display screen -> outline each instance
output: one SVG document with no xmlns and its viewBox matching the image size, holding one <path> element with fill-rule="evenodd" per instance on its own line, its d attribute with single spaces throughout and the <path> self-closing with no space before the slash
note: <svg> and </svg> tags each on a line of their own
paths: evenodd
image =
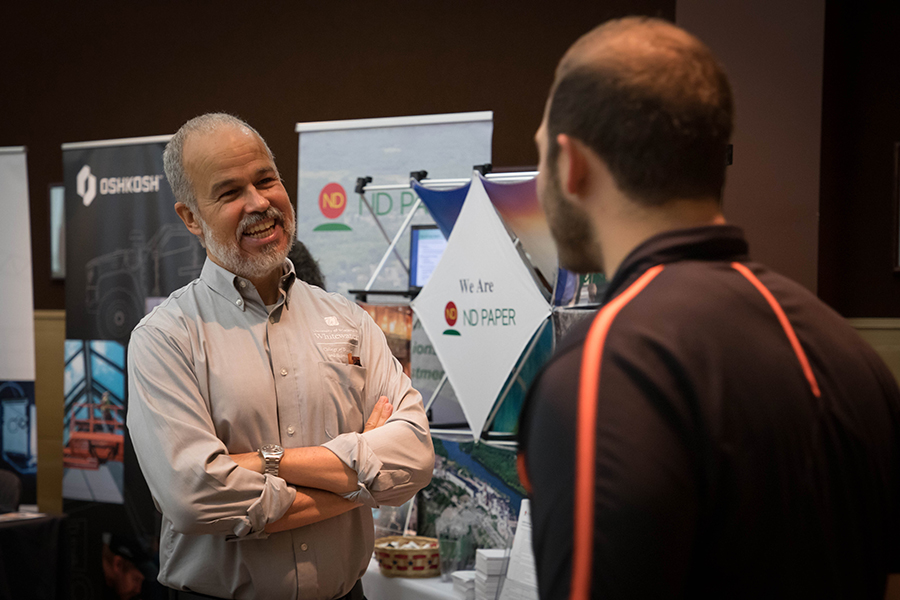
<svg viewBox="0 0 900 600">
<path fill-rule="evenodd" d="M 65 208 L 64 201 L 65 187 L 61 185 L 50 186 L 50 214 L 51 242 L 51 278 L 56 279 L 65 279 Z"/>
<path fill-rule="evenodd" d="M 422 288 L 430 278 L 440 259 L 447 244 L 447 241 L 436 225 L 413 225 L 411 229 L 410 260 L 410 288 Z"/>
<path fill-rule="evenodd" d="M 15 400 L 4 400 L 0 405 L 0 420 L 3 426 L 2 445 L 3 454 L 9 454 L 28 455 L 29 443 L 30 430 L 29 426 L 28 399 Z"/>
</svg>

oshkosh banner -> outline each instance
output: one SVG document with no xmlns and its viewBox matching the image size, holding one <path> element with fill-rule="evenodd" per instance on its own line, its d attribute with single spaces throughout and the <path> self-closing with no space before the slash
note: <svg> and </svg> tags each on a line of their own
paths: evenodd
<svg viewBox="0 0 900 600">
<path fill-rule="evenodd" d="M 125 346 L 133 328 L 144 315 L 171 292 L 197 278 L 206 255 L 196 238 L 186 229 L 173 208 L 176 201 L 163 172 L 162 152 L 170 136 L 63 144 L 63 158 L 66 205 L 66 326 L 68 339 L 66 343 L 63 494 L 66 499 L 123 504 L 126 468 L 137 468 L 125 454 Z"/>
<path fill-rule="evenodd" d="M 81 590 L 84 598 L 100 598 L 105 580 L 99 566 L 101 542 L 112 534 L 128 540 L 151 556 L 158 543 L 153 505 L 125 432 L 127 342 L 135 325 L 162 299 L 199 276 L 206 253 L 177 216 L 174 196 L 164 174 L 162 154 L 170 135 L 149 137 L 63 144 L 66 219 L 66 328 L 64 385 L 65 403 L 63 439 L 63 496 L 77 540 L 87 548 L 85 560 L 71 566 L 72 588 Z M 144 573 L 148 597 L 160 593 L 153 567 L 137 565 Z"/>
<path fill-rule="evenodd" d="M 481 112 L 380 119 L 369 119 L 298 124 L 295 129 L 299 134 L 299 168 L 297 202 L 297 235 L 319 262 L 330 290 L 346 294 L 348 289 L 360 289 L 365 286 L 389 245 L 385 237 L 393 238 L 418 199 L 412 190 L 371 192 L 365 196 L 372 211 L 354 191 L 357 178 L 371 175 L 375 184 L 406 184 L 412 171 L 427 170 L 429 178 L 451 178 L 468 177 L 474 165 L 491 161 L 492 112 Z M 372 289 L 408 290 L 408 275 L 396 256 L 392 254 Z M 403 235 L 396 251 L 408 265 L 409 235 Z M 434 223 L 426 210 L 419 210 L 412 223 Z"/>
<path fill-rule="evenodd" d="M 426 285 L 412 304 L 446 372 L 476 439 L 480 436 L 496 399 L 522 352 L 540 324 L 550 316 L 550 308 L 534 277 L 516 248 L 488 196 L 480 178 L 475 175 L 440 262 Z"/>
<path fill-rule="evenodd" d="M 0 148 L 0 205 L 5 211 L 0 223 L 0 446 L 2 450 L 0 469 L 16 472 L 22 482 L 21 503 L 34 504 L 36 500 L 35 478 L 37 465 L 36 430 L 36 416 L 34 394 L 35 364 L 34 327 L 29 202 L 27 179 L 26 150 L 22 147 Z"/>
</svg>

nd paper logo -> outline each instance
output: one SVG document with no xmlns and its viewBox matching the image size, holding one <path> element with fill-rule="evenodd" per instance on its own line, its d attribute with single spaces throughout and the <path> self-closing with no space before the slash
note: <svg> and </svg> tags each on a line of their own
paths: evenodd
<svg viewBox="0 0 900 600">
<path fill-rule="evenodd" d="M 451 301 L 447 303 L 444 312 L 444 316 L 446 321 L 450 328 L 444 331 L 443 335 L 461 336 L 460 332 L 452 328 L 457 323 L 458 315 L 458 310 L 454 302 Z"/>
<path fill-rule="evenodd" d="M 516 326 L 516 310 L 512 308 L 484 308 L 458 309 L 454 302 L 450 301 L 446 305 L 444 311 L 444 317 L 450 328 L 444 331 L 442 335 L 461 336 L 460 332 L 454 328 L 459 318 L 463 318 L 459 326 L 466 328 L 471 327 L 499 327 Z"/>
<path fill-rule="evenodd" d="M 339 183 L 331 182 L 326 185 L 320 192 L 318 200 L 319 209 L 324 216 L 329 219 L 336 219 L 342 215 L 347 206 L 348 199 L 345 190 Z M 350 231 L 352 230 L 348 225 L 338 222 L 329 222 L 316 226 L 313 231 Z"/>
</svg>

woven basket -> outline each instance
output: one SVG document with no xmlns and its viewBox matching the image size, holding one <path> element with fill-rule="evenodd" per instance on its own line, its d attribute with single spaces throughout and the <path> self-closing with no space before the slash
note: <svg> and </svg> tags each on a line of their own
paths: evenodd
<svg viewBox="0 0 900 600">
<path fill-rule="evenodd" d="M 379 564 L 382 575 L 389 577 L 397 577 L 420 578 L 431 577 L 440 575 L 440 563 L 439 550 L 436 538 L 417 536 L 390 536 L 376 539 L 374 553 Z M 386 548 L 378 546 L 395 541 L 405 544 L 410 541 L 420 544 L 435 543 L 434 548 L 412 549 Z"/>
</svg>

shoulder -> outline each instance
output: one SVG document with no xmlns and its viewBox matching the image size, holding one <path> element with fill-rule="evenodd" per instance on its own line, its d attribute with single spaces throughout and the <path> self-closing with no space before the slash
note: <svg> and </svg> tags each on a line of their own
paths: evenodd
<svg viewBox="0 0 900 600">
<path fill-rule="evenodd" d="M 669 332 L 680 344 L 699 337 L 706 339 L 711 335 L 752 328 L 760 322 L 778 326 L 767 294 L 786 310 L 789 318 L 806 319 L 813 315 L 846 325 L 840 317 L 799 284 L 756 263 L 741 263 L 738 269 L 729 261 L 683 261 L 664 265 L 659 274 L 639 290 L 625 289 L 602 310 L 614 312 L 609 335 L 614 336 L 623 332 L 631 335 Z"/>
<path fill-rule="evenodd" d="M 312 302 L 316 302 L 326 306 L 348 310 L 361 309 L 353 302 L 341 294 L 334 292 L 328 292 L 319 287 L 297 279 L 293 286 L 294 293 L 299 293 Z"/>
<path fill-rule="evenodd" d="M 191 328 L 197 326 L 194 322 L 197 315 L 197 295 L 204 286 L 200 280 L 196 279 L 175 291 L 149 312 L 134 328 L 130 345 L 161 336 L 170 337 L 176 337 L 186 336 Z"/>
<path fill-rule="evenodd" d="M 666 370 L 676 374 L 679 380 L 701 380 L 710 385 L 716 383 L 707 377 L 713 367 L 735 381 L 753 380 L 762 372 L 768 377 L 782 376 L 791 379 L 798 358 L 790 336 L 794 337 L 816 371 L 849 372 L 863 378 L 874 369 L 881 371 L 881 360 L 844 319 L 803 286 L 757 263 L 743 263 L 736 269 L 731 262 L 685 261 L 668 265 L 642 290 L 621 306 L 609 325 L 602 358 L 628 369 Z"/>
<path fill-rule="evenodd" d="M 619 294 L 604 306 L 603 310 L 610 311 L 614 305 L 625 319 L 630 318 L 636 313 L 645 313 L 667 318 L 677 315 L 699 311 L 707 312 L 717 310 L 723 302 L 743 294 L 745 290 L 734 290 L 734 284 L 739 283 L 737 274 L 728 262 L 684 261 L 663 265 L 661 270 L 651 279 L 640 286 L 636 282 L 622 289 Z"/>
<path fill-rule="evenodd" d="M 357 304 L 337 292 L 329 292 L 298 279 L 294 283 L 292 289 L 292 300 L 299 300 L 306 310 L 328 311 L 345 315 L 365 313 Z"/>
<path fill-rule="evenodd" d="M 333 292 L 327 292 L 316 286 L 309 284 L 298 279 L 292 286 L 291 303 L 297 303 L 308 322 L 322 322 L 331 327 L 348 326 L 360 329 L 374 324 L 367 311 L 341 294 Z"/>
</svg>

